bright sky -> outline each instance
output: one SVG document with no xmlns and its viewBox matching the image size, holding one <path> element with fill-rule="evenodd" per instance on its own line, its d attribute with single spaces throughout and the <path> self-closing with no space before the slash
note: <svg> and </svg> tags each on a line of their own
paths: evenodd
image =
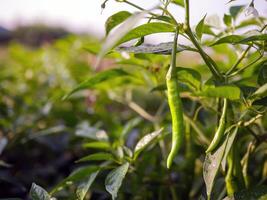
<svg viewBox="0 0 267 200">
<path fill-rule="evenodd" d="M 103 0 L 0 0 L 0 24 L 8 28 L 12 28 L 17 24 L 21 24 L 39 22 L 43 22 L 56 25 L 61 25 L 75 31 L 83 31 L 95 33 L 100 37 L 104 35 L 104 24 L 106 19 L 111 15 L 118 11 L 125 9 L 131 11 L 136 10 L 122 3 L 115 2 L 114 0 L 109 0 L 103 13 L 101 15 L 101 10 L 100 6 Z M 217 14 L 220 16 L 227 12 L 230 6 L 238 4 L 248 4 L 251 0 L 237 0 L 236 3 L 226 4 L 229 0 L 191 0 L 191 18 L 192 24 L 196 24 L 206 13 L 209 15 Z M 145 8 L 152 8 L 153 6 L 158 4 L 159 0 L 129 0 Z M 267 0 L 255 0 L 255 6 L 261 15 L 267 15 Z M 178 7 L 175 6 L 171 7 L 171 11 L 181 22 L 183 19 L 183 10 Z"/>
</svg>

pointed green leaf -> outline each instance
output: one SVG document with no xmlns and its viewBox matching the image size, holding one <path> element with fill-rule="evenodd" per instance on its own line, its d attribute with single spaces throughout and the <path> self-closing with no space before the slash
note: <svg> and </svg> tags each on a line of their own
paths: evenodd
<svg viewBox="0 0 267 200">
<path fill-rule="evenodd" d="M 30 190 L 30 197 L 34 200 L 50 200 L 51 198 L 51 197 L 48 193 L 48 192 L 43 189 L 43 188 L 39 186 L 34 183 L 33 182 Z"/>
<path fill-rule="evenodd" d="M 65 99 L 69 97 L 74 93 L 83 89 L 88 88 L 88 89 L 92 88 L 101 83 L 110 80 L 114 80 L 112 79 L 117 78 L 127 76 L 130 74 L 121 69 L 109 69 L 111 70 L 107 70 L 97 73 L 95 76 L 91 77 L 78 85 L 78 86 L 71 91 L 66 95 L 62 98 Z"/>
<path fill-rule="evenodd" d="M 204 24 L 203 27 L 203 34 L 212 35 L 212 36 L 216 36 L 216 35 L 212 30 L 210 25 Z"/>
<path fill-rule="evenodd" d="M 193 90 L 199 90 L 201 86 L 201 76 L 199 72 L 193 69 L 189 68 L 177 67 L 178 80 L 185 84 Z"/>
<path fill-rule="evenodd" d="M 153 21 L 154 19 L 157 20 L 169 23 L 171 24 L 174 23 L 174 20 L 168 16 L 163 16 L 162 15 L 158 16 L 152 17 Z"/>
<path fill-rule="evenodd" d="M 121 11 L 119 12 L 118 12 L 108 18 L 105 24 L 106 31 L 106 35 L 108 35 L 108 34 L 112 29 L 120 24 L 132 15 L 132 14 L 126 11 Z"/>
<path fill-rule="evenodd" d="M 250 36 L 247 37 L 239 35 L 229 35 L 222 38 L 221 38 L 212 44 L 211 46 L 217 45 L 225 43 L 236 44 L 245 44 L 250 42 L 259 41 L 266 41 L 267 39 L 267 34 L 260 34 L 256 35 Z"/>
<path fill-rule="evenodd" d="M 173 25 L 165 23 L 157 22 L 152 22 L 154 23 L 149 23 L 141 25 L 131 30 L 123 37 L 121 39 L 117 44 L 118 45 L 128 41 L 142 37 L 148 35 L 158 33 L 170 32 L 174 32 L 175 31 L 175 27 Z"/>
<path fill-rule="evenodd" d="M 240 13 L 244 7 L 244 5 L 237 5 L 239 6 L 234 6 L 230 7 L 230 14 L 235 20 L 237 17 Z"/>
<path fill-rule="evenodd" d="M 161 54 L 165 55 L 167 54 L 171 54 L 172 49 L 173 45 L 173 42 L 168 42 L 166 43 L 162 43 L 155 45 L 147 44 L 143 44 L 139 46 L 122 47 L 118 47 L 116 50 L 124 52 L 135 53 L 135 54 L 142 53 L 149 54 L 147 53 L 157 54 Z M 193 48 L 188 46 L 183 45 L 179 45 L 177 48 L 177 52 L 181 52 L 186 50 L 191 51 L 195 51 L 197 50 Z"/>
<path fill-rule="evenodd" d="M 230 0 L 226 3 L 228 4 L 235 1 L 237 0 Z"/>
<path fill-rule="evenodd" d="M 223 20 L 225 25 L 229 27 L 232 25 L 232 17 L 230 15 L 224 14 Z"/>
<path fill-rule="evenodd" d="M 95 179 L 99 172 L 100 171 L 95 171 L 97 172 L 92 173 L 87 179 L 78 184 L 76 191 L 77 200 L 83 200 L 86 194 L 90 188 Z"/>
<path fill-rule="evenodd" d="M 142 151 L 152 142 L 160 135 L 163 130 L 163 128 L 162 128 L 158 130 L 146 135 L 138 141 L 138 142 L 135 147 L 134 152 L 134 158 L 135 160 L 141 151 Z"/>
<path fill-rule="evenodd" d="M 77 162 L 93 161 L 108 160 L 114 160 L 113 155 L 109 153 L 94 153 L 96 154 L 92 154 L 84 157 L 78 160 Z"/>
<path fill-rule="evenodd" d="M 261 66 L 259 70 L 258 77 L 257 81 L 259 85 L 263 85 L 267 83 L 267 61 L 265 61 L 265 62 L 261 64 Z"/>
<path fill-rule="evenodd" d="M 260 87 L 252 94 L 251 98 L 254 100 L 264 98 L 266 95 L 267 97 L 267 83 L 266 83 Z"/>
<path fill-rule="evenodd" d="M 229 99 L 233 100 L 237 100 L 240 99 L 241 93 L 241 92 L 240 88 L 233 85 L 225 85 L 227 86 L 210 87 L 206 87 L 202 92 L 196 93 L 196 94 L 200 96 L 215 97 L 220 97 Z"/>
<path fill-rule="evenodd" d="M 134 14 L 126 19 L 116 30 L 116 31 L 108 35 L 104 42 L 104 43 L 98 55 L 98 56 L 95 68 L 96 67 L 98 66 L 100 61 L 105 55 L 107 53 L 113 48 L 116 46 L 116 45 L 121 39 L 123 37 L 136 25 L 139 20 L 140 20 L 145 16 L 146 12 L 147 11 L 142 11 L 144 12 L 141 12 Z"/>
<path fill-rule="evenodd" d="M 256 26 L 261 26 L 260 20 L 265 20 L 263 19 L 258 20 L 260 19 L 257 18 L 251 18 L 246 20 L 241 21 L 238 25 L 235 26 L 235 29 L 243 28 L 249 26 L 253 26 L 258 25 Z"/>
<path fill-rule="evenodd" d="M 112 200 L 115 200 L 117 196 L 118 191 L 121 186 L 123 179 L 124 179 L 129 167 L 129 163 L 127 161 L 126 163 L 115 169 L 110 172 L 107 176 L 105 180 L 105 187 L 108 192 L 112 195 Z"/>
<path fill-rule="evenodd" d="M 83 167 L 78 169 L 73 172 L 66 178 L 53 188 L 53 189 L 50 193 L 52 194 L 58 191 L 68 184 L 70 183 L 72 184 L 73 182 L 84 181 L 85 178 L 87 178 L 93 173 L 99 170 L 101 168 L 97 166 L 89 166 L 87 167 Z"/>
<path fill-rule="evenodd" d="M 226 43 L 235 44 L 241 41 L 244 37 L 239 35 L 230 35 L 223 37 L 218 40 L 211 45 L 212 46 Z"/>
<path fill-rule="evenodd" d="M 239 43 L 246 43 L 256 41 L 266 41 L 267 39 L 267 34 L 257 34 L 259 35 L 255 35 L 248 37 L 247 37 L 239 41 Z"/>
<path fill-rule="evenodd" d="M 199 40 L 201 40 L 203 32 L 204 24 L 206 16 L 206 14 L 200 21 L 197 25 L 195 29 L 196 33 L 197 36 Z"/>
<path fill-rule="evenodd" d="M 206 187 L 207 196 L 210 197 L 216 176 L 219 170 L 224 154 L 228 139 L 228 135 L 227 137 L 225 137 L 223 142 L 221 145 L 215 152 L 207 154 L 203 165 L 203 176 Z"/>
<path fill-rule="evenodd" d="M 182 7 L 186 6 L 184 4 L 184 0 L 172 0 L 171 2 Z"/>
<path fill-rule="evenodd" d="M 233 130 L 229 132 L 229 137 L 226 147 L 224 155 L 221 163 L 222 167 L 222 168 L 225 172 L 226 166 L 227 157 L 232 146 L 238 131 L 238 126 L 236 126 Z"/>
</svg>

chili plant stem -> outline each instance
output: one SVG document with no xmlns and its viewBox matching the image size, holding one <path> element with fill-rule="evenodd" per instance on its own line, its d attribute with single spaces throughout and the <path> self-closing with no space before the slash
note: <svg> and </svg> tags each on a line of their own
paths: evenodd
<svg viewBox="0 0 267 200">
<path fill-rule="evenodd" d="M 205 52 L 201 47 L 195 38 L 192 31 L 190 27 L 190 21 L 189 4 L 189 0 L 185 0 L 184 2 L 185 6 L 185 21 L 184 30 L 186 34 L 187 34 L 191 41 L 197 49 L 198 49 L 199 53 L 206 64 L 209 68 L 214 77 L 218 80 L 222 80 L 223 78 L 222 74 L 220 73 L 216 64 Z"/>
<path fill-rule="evenodd" d="M 225 75 L 228 76 L 228 75 L 232 75 L 232 74 L 236 69 L 238 66 L 242 61 L 244 59 L 248 52 L 251 48 L 253 45 L 254 44 L 250 44 L 244 51 L 233 66 L 227 71 Z M 265 31 L 264 30 L 267 26 L 267 24 L 263 26 L 259 32 Z M 237 71 L 239 73 L 240 71 L 241 70 Z"/>
<path fill-rule="evenodd" d="M 228 77 L 232 77 L 242 72 L 252 65 L 258 62 L 263 56 L 263 54 L 261 54 L 258 58 L 253 61 L 242 68 L 241 68 L 233 73 L 229 75 L 228 76 Z M 267 60 L 266 58 L 265 62 Z"/>
<path fill-rule="evenodd" d="M 250 49 L 251 49 L 252 45 L 249 45 L 246 49 L 241 55 L 236 62 L 229 70 L 229 71 L 226 72 L 226 76 L 230 74 L 235 70 L 245 57 Z"/>
<path fill-rule="evenodd" d="M 147 10 L 133 3 L 126 0 L 124 0 L 120 2 L 123 2 L 136 8 L 139 10 L 144 11 L 145 11 Z M 149 14 L 155 17 L 159 16 L 158 15 L 153 13 L 149 11 L 148 12 Z"/>
</svg>

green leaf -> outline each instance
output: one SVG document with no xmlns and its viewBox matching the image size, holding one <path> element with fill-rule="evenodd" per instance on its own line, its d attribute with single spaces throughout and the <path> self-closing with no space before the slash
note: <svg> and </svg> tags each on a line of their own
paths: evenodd
<svg viewBox="0 0 267 200">
<path fill-rule="evenodd" d="M 196 33 L 197 36 L 199 40 L 201 40 L 203 32 L 204 22 L 205 22 L 206 14 L 200 21 L 197 25 L 195 29 Z"/>
<path fill-rule="evenodd" d="M 161 91 L 163 91 L 167 89 L 167 88 L 166 84 L 161 84 L 159 85 L 158 85 L 150 90 L 150 92 Z"/>
<path fill-rule="evenodd" d="M 109 34 L 105 40 L 103 45 L 99 53 L 95 67 L 97 68 L 98 64 L 99 66 L 100 61 L 106 53 L 108 53 L 111 49 L 115 47 L 116 45 L 121 39 L 123 37 L 136 25 L 136 23 L 144 17 L 146 13 L 146 11 L 142 11 L 144 12 L 141 12 L 134 14 L 128 18 L 118 27 L 114 33 Z"/>
<path fill-rule="evenodd" d="M 229 35 L 222 38 L 221 38 L 215 42 L 210 46 L 212 46 L 225 43 L 236 44 L 246 44 L 250 42 L 259 41 L 266 41 L 267 39 L 267 34 L 257 34 L 259 35 L 255 35 L 247 37 L 239 35 Z"/>
<path fill-rule="evenodd" d="M 238 131 L 238 126 L 235 126 L 233 130 L 229 132 L 229 138 L 226 146 L 224 155 L 221 163 L 223 171 L 225 171 L 226 167 L 226 165 L 227 157 L 232 146 Z M 228 132 L 227 130 L 226 132 Z"/>
<path fill-rule="evenodd" d="M 86 148 L 102 149 L 108 149 L 110 148 L 110 144 L 107 142 L 101 141 L 103 142 L 91 142 L 83 144 L 83 147 Z"/>
<path fill-rule="evenodd" d="M 160 54 L 167 55 L 171 54 L 172 49 L 173 45 L 173 42 L 169 42 L 165 43 L 161 43 L 156 45 L 147 44 L 143 44 L 139 46 L 122 47 L 118 47 L 116 50 L 123 52 L 135 53 L 136 54 L 142 53 L 149 54 L 149 53 L 154 54 Z M 194 51 L 196 52 L 197 50 L 191 47 L 183 45 L 179 45 L 177 48 L 177 52 L 181 52 L 186 50 L 190 51 Z"/>
<path fill-rule="evenodd" d="M 266 83 L 260 87 L 251 95 L 251 99 L 252 99 L 254 100 L 263 98 L 267 96 L 267 83 Z"/>
<path fill-rule="evenodd" d="M 105 24 L 106 34 L 107 36 L 109 32 L 115 27 L 120 24 L 132 15 L 130 12 L 125 11 L 121 11 L 119 12 L 118 12 L 108 18 Z"/>
<path fill-rule="evenodd" d="M 180 81 L 184 83 L 194 90 L 199 90 L 201 86 L 201 76 L 199 72 L 193 69 L 189 68 L 177 67 L 178 79 Z"/>
<path fill-rule="evenodd" d="M 223 143 L 221 145 L 215 152 L 207 154 L 203 165 L 203 176 L 206 187 L 207 196 L 210 197 L 216 176 L 219 170 L 224 154 L 225 150 L 228 140 L 228 134 L 224 139 Z"/>
<path fill-rule="evenodd" d="M 30 190 L 30 197 L 34 200 L 50 200 L 51 198 L 51 197 L 48 193 L 48 192 L 43 189 L 43 188 L 39 186 L 34 183 L 33 182 Z"/>
<path fill-rule="evenodd" d="M 86 88 L 90 89 L 103 82 L 116 78 L 127 76 L 130 74 L 121 69 L 108 69 L 110 70 L 103 71 L 96 74 L 95 76 L 91 77 L 78 85 L 78 86 L 71 91 L 66 95 L 62 98 L 65 99 L 66 99 L 69 97 L 74 93 L 81 90 Z"/>
<path fill-rule="evenodd" d="M 97 172 L 92 173 L 86 180 L 81 182 L 81 183 L 78 184 L 76 191 L 77 200 L 83 200 L 85 196 L 95 179 L 99 172 L 100 171 L 95 171 Z"/>
<path fill-rule="evenodd" d="M 232 17 L 230 15 L 224 14 L 223 20 L 225 25 L 229 27 L 232 25 Z"/>
<path fill-rule="evenodd" d="M 265 61 L 261 66 L 258 73 L 258 77 L 257 81 L 259 85 L 263 85 L 267 83 L 267 61 Z"/>
<path fill-rule="evenodd" d="M 127 156 L 131 158 L 133 157 L 133 153 L 132 150 L 125 146 L 123 146 L 123 150 L 126 155 Z"/>
<path fill-rule="evenodd" d="M 151 22 L 153 23 L 149 23 L 141 25 L 129 31 L 117 44 L 118 45 L 128 41 L 142 37 L 148 35 L 158 33 L 170 32 L 174 32 L 175 31 L 175 27 L 173 25 L 165 23 L 157 22 Z"/>
<path fill-rule="evenodd" d="M 92 154 L 84 157 L 78 160 L 77 162 L 93 161 L 108 160 L 114 160 L 113 155 L 109 153 L 94 153 L 96 154 Z"/>
<path fill-rule="evenodd" d="M 235 1 L 237 0 L 230 0 L 226 3 L 228 4 Z"/>
<path fill-rule="evenodd" d="M 221 38 L 215 42 L 210 46 L 212 46 L 220 44 L 228 43 L 233 44 L 239 43 L 244 37 L 239 35 L 229 35 L 227 36 L 226 36 L 222 38 Z"/>
<path fill-rule="evenodd" d="M 160 135 L 163 130 L 163 128 L 162 128 L 158 130 L 146 135 L 138 141 L 138 142 L 135 147 L 134 152 L 134 159 L 136 159 L 139 154 L 150 144 Z"/>
<path fill-rule="evenodd" d="M 241 43 L 246 43 L 256 41 L 266 41 L 267 39 L 267 34 L 257 34 L 259 35 L 254 35 L 243 39 L 240 41 L 238 42 Z"/>
<path fill-rule="evenodd" d="M 87 167 L 83 167 L 76 170 L 72 173 L 66 178 L 53 188 L 53 189 L 50 193 L 52 194 L 60 190 L 65 186 L 68 184 L 72 184 L 72 183 L 80 181 L 84 181 L 84 179 L 89 177 L 92 173 L 96 172 L 101 168 L 97 166 L 89 166 Z"/>
<path fill-rule="evenodd" d="M 240 87 L 239 89 L 238 87 L 231 85 L 225 85 L 227 86 L 210 87 L 206 87 L 202 92 L 196 93 L 196 94 L 200 96 L 215 97 L 219 97 L 226 98 L 232 100 L 236 100 L 240 99 L 241 93 Z"/>
<path fill-rule="evenodd" d="M 238 18 L 237 17 L 244 7 L 244 5 L 237 5 L 239 6 L 234 6 L 230 7 L 230 14 L 233 18 L 234 19 Z"/>
<path fill-rule="evenodd" d="M 160 15 L 161 16 L 156 16 L 151 18 L 151 19 L 156 20 L 157 20 L 169 23 L 171 24 L 174 23 L 174 20 L 168 16 L 164 16 Z"/>
<path fill-rule="evenodd" d="M 245 20 L 241 21 L 238 25 L 235 26 L 235 29 L 238 29 L 243 28 L 249 26 L 256 26 L 254 25 L 260 26 L 261 24 L 259 19 L 257 18 L 252 18 Z M 264 20 L 263 18 L 262 20 Z"/>
<path fill-rule="evenodd" d="M 110 172 L 107 176 L 105 180 L 105 187 L 108 192 L 112 195 L 112 200 L 115 200 L 117 196 L 118 191 L 121 186 L 123 179 L 124 179 L 129 167 L 129 163 L 127 161 L 126 163 L 115 169 Z"/>
<path fill-rule="evenodd" d="M 171 2 L 182 7 L 186 6 L 184 4 L 184 0 L 172 0 Z"/>
<path fill-rule="evenodd" d="M 208 25 L 204 24 L 203 27 L 203 34 L 212 35 L 212 36 L 216 36 L 216 35 L 212 30 L 210 25 Z"/>
</svg>

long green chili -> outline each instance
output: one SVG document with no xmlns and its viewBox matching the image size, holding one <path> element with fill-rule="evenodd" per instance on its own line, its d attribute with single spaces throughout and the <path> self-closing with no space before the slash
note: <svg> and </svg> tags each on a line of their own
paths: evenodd
<svg viewBox="0 0 267 200">
<path fill-rule="evenodd" d="M 179 94 L 179 90 L 177 77 L 176 62 L 177 41 L 178 39 L 179 30 L 177 27 L 176 32 L 174 38 L 172 53 L 171 58 L 171 64 L 167 73 L 166 77 L 167 93 L 168 101 L 172 119 L 172 147 L 167 159 L 167 168 L 170 168 L 175 157 L 182 144 L 184 136 L 183 117 L 182 104 L 181 99 Z"/>
<path fill-rule="evenodd" d="M 206 153 L 212 152 L 214 150 L 218 147 L 219 143 L 220 143 L 225 131 L 226 127 L 226 118 L 227 114 L 228 100 L 225 98 L 224 97 L 223 109 L 221 117 L 219 121 L 219 125 L 217 130 L 211 143 L 206 151 Z"/>
</svg>

